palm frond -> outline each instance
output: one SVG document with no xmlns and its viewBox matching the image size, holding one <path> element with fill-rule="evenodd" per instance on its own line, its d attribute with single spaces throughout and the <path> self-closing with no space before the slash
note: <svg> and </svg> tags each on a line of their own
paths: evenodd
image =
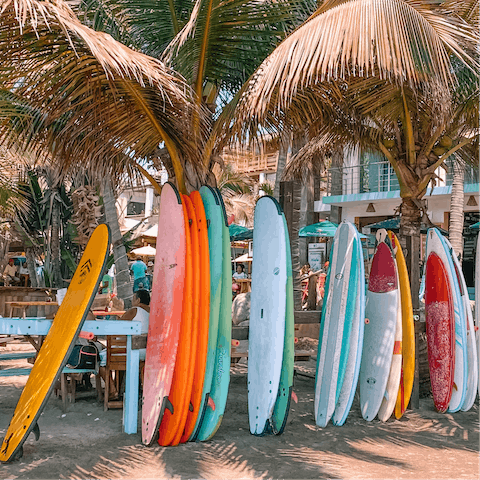
<svg viewBox="0 0 480 480">
<path fill-rule="evenodd" d="M 54 4 L 30 0 L 1 0 L 3 11 L 0 17 L 0 48 L 3 60 L 0 78 L 8 90 L 2 99 L 3 104 L 10 102 L 10 107 L 1 110 L 0 137 L 3 143 L 14 142 L 24 148 L 33 147 L 38 152 L 50 152 L 65 170 L 80 158 L 84 166 L 90 165 L 110 170 L 119 168 L 115 163 L 121 153 L 127 153 L 130 158 L 142 158 L 151 155 L 163 141 L 172 154 L 170 159 L 176 172 L 181 171 L 181 161 L 195 162 L 198 157 L 198 149 L 188 138 L 188 123 L 191 116 L 190 90 L 180 77 L 157 60 L 131 50 L 104 33 L 96 32 L 81 24 L 64 2 Z M 23 128 L 12 128 L 14 122 Z"/>
<path fill-rule="evenodd" d="M 280 124 L 285 117 L 292 123 L 290 116 L 292 106 L 298 97 L 307 97 L 312 89 L 323 89 L 326 93 L 329 84 L 354 77 L 374 77 L 400 85 L 416 86 L 429 81 L 439 91 L 456 83 L 450 57 L 456 57 L 474 71 L 477 66 L 474 56 L 478 36 L 473 27 L 456 15 L 446 15 L 442 10 L 425 8 L 425 2 L 410 0 L 330 0 L 323 3 L 318 12 L 279 45 L 250 78 L 239 95 L 233 124 L 225 123 L 235 131 L 244 130 L 244 138 L 259 130 L 258 125 L 267 128 L 271 125 Z"/>
</svg>

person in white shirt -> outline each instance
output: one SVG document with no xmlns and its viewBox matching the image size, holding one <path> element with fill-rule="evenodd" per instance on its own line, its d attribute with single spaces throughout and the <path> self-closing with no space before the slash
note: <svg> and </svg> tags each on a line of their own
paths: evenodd
<svg viewBox="0 0 480 480">
<path fill-rule="evenodd" d="M 246 273 L 244 272 L 244 268 L 243 264 L 238 264 L 236 268 L 236 272 L 231 276 L 235 279 L 246 279 L 247 277 Z"/>
</svg>

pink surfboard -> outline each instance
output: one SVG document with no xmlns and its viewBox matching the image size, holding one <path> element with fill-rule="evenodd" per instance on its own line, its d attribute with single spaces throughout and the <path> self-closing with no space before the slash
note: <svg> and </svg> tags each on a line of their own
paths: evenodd
<svg viewBox="0 0 480 480">
<path fill-rule="evenodd" d="M 145 365 L 142 410 L 142 442 L 146 445 L 152 445 L 156 439 L 165 408 L 170 408 L 168 397 L 171 387 L 177 352 L 182 314 L 183 296 L 185 272 L 186 238 L 184 213 L 180 195 L 174 185 L 167 183 L 163 186 L 161 196 L 156 251 L 150 310 L 150 315 Z"/>
<path fill-rule="evenodd" d="M 455 323 L 453 295 L 446 268 L 439 256 L 433 252 L 428 255 L 426 267 L 425 289 L 426 329 L 428 352 L 428 360 L 432 391 L 435 408 L 442 413 L 447 411 L 453 391 L 455 352 Z"/>
</svg>

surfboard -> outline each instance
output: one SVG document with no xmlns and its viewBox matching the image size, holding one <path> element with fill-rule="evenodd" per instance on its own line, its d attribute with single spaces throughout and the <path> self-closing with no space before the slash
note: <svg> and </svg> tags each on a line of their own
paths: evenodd
<svg viewBox="0 0 480 480">
<path fill-rule="evenodd" d="M 22 456 L 23 452 L 23 444 L 33 430 L 37 441 L 41 435 L 37 422 L 47 402 L 55 383 L 67 361 L 84 322 L 99 286 L 108 256 L 110 244 L 110 235 L 109 228 L 104 224 L 100 224 L 93 232 L 83 254 L 63 300 L 56 314 L 51 327 L 42 345 L 16 407 L 0 449 L 0 461 L 7 462 Z"/>
<path fill-rule="evenodd" d="M 362 416 L 367 421 L 373 420 L 378 413 L 385 391 L 390 369 L 394 344 L 398 305 L 398 286 L 395 262 L 391 251 L 385 242 L 388 233 L 383 228 L 377 232 L 378 244 L 372 262 L 366 299 L 364 341 L 360 371 L 360 400 Z"/>
<path fill-rule="evenodd" d="M 448 410 L 450 412 L 455 412 L 459 410 L 464 401 L 465 397 L 467 381 L 467 356 L 466 333 L 466 321 L 464 304 L 460 293 L 459 284 L 450 250 L 444 238 L 436 228 L 432 228 L 427 231 L 427 241 L 426 245 L 427 257 L 430 252 L 435 252 L 441 259 L 446 269 L 453 297 L 455 318 L 455 358 L 454 362 L 455 366 L 454 383 L 453 391 Z"/>
<path fill-rule="evenodd" d="M 391 365 L 386 387 L 384 395 L 377 415 L 379 420 L 385 422 L 390 418 L 395 408 L 396 402 L 398 395 L 401 377 L 402 367 L 402 304 L 401 291 L 399 287 L 398 296 L 398 302 L 396 323 L 394 343 Z M 397 250 L 397 246 L 392 238 L 391 242 L 393 248 L 394 256 L 395 256 Z M 396 272 L 397 274 L 397 283 L 400 287 L 397 264 L 395 259 Z"/>
<path fill-rule="evenodd" d="M 431 385 L 434 404 L 436 409 L 442 413 L 446 412 L 452 395 L 454 377 L 455 347 L 455 320 L 453 294 L 446 266 L 436 251 L 427 251 L 426 275 L 425 288 L 426 330 L 428 350 L 428 359 Z"/>
<path fill-rule="evenodd" d="M 480 397 L 480 234 L 478 234 L 477 239 L 476 259 L 475 270 L 475 331 L 476 335 L 477 357 L 478 362 L 477 366 L 479 374 L 478 387 L 478 393 Z"/>
<path fill-rule="evenodd" d="M 360 237 L 358 232 L 355 228 L 356 241 L 357 249 L 355 253 L 357 257 L 358 278 L 357 292 L 350 336 L 350 344 L 348 358 L 343 382 L 332 418 L 332 424 L 339 426 L 344 424 L 351 408 L 356 391 L 359 375 L 362 354 L 365 319 L 365 273 L 362 247 Z"/>
<path fill-rule="evenodd" d="M 293 279 L 293 274 L 291 258 L 290 240 L 285 216 L 282 212 L 283 223 L 285 232 L 287 273 L 286 294 L 285 325 L 285 337 L 283 351 L 282 366 L 277 397 L 271 419 L 271 425 L 272 433 L 278 435 L 282 434 L 285 428 L 288 417 L 293 388 L 295 345 L 294 318 Z"/>
<path fill-rule="evenodd" d="M 472 313 L 468 291 L 460 263 L 448 239 L 444 239 L 449 249 L 454 266 L 456 275 L 458 281 L 460 293 L 464 306 L 466 322 L 466 335 L 467 357 L 467 370 L 465 399 L 461 407 L 461 411 L 467 411 L 471 409 L 476 397 L 478 385 L 478 361 L 475 340 L 475 333 Z"/>
<path fill-rule="evenodd" d="M 248 382 L 248 405 L 250 432 L 255 435 L 264 435 L 268 429 L 278 393 L 285 340 L 285 323 L 287 268 L 286 261 L 286 242 L 281 208 L 276 200 L 269 196 L 263 196 L 256 202 L 254 217 L 251 303 L 249 333 Z"/>
<path fill-rule="evenodd" d="M 194 377 L 191 398 L 191 409 L 188 410 L 184 432 L 180 441 L 185 443 L 189 439 L 193 432 L 200 409 L 201 404 L 207 357 L 209 324 L 210 300 L 210 263 L 207 222 L 205 211 L 200 193 L 194 190 L 190 195 L 195 210 L 197 221 L 197 232 L 199 247 L 199 252 L 194 266 L 194 273 L 198 272 L 197 278 L 198 282 L 198 329 L 196 354 L 194 362 Z"/>
<path fill-rule="evenodd" d="M 157 236 L 155 264 L 150 309 L 149 325 L 144 374 L 144 385 L 142 403 L 142 442 L 146 445 L 152 445 L 158 436 L 159 427 L 166 407 L 171 408 L 168 398 L 172 382 L 179 339 L 183 305 L 183 294 L 185 279 L 186 240 L 185 219 L 181 197 L 174 185 L 168 182 L 162 188 L 159 216 L 159 228 Z"/>
<path fill-rule="evenodd" d="M 335 234 L 330 257 L 330 267 L 326 282 L 328 286 L 324 300 L 322 312 L 317 358 L 314 407 L 316 424 L 325 428 L 333 414 L 338 397 L 342 386 L 348 359 L 350 344 L 350 336 L 358 292 L 358 252 L 356 229 L 350 222 L 342 222 L 338 227 Z"/>
<path fill-rule="evenodd" d="M 211 401 L 207 406 L 198 436 L 198 440 L 202 441 L 211 439 L 215 434 L 222 422 L 228 395 L 230 376 L 231 348 L 232 320 L 232 293 L 231 289 L 232 281 L 231 258 L 230 237 L 226 212 L 222 196 L 218 189 L 213 189 L 221 207 L 223 215 L 222 232 L 222 282 L 216 349 L 215 361 L 210 394 Z"/>
<path fill-rule="evenodd" d="M 183 433 L 188 411 L 193 381 L 198 318 L 198 284 L 200 272 L 193 273 L 194 260 L 198 258 L 198 243 L 196 218 L 192 203 L 188 196 L 181 194 L 185 225 L 186 238 L 185 271 L 181 325 L 175 365 L 169 396 L 169 401 L 173 408 L 165 411 L 159 429 L 158 445 L 165 446 L 170 445 L 174 446 L 178 444 Z"/>
<path fill-rule="evenodd" d="M 397 265 L 397 269 L 400 289 L 402 323 L 402 359 L 400 383 L 395 406 L 395 417 L 398 419 L 402 417 L 409 403 L 413 387 L 415 364 L 415 340 L 413 312 L 410 284 L 407 267 L 401 246 L 396 235 L 389 230 L 388 234 L 395 248 L 394 252 Z"/>
<path fill-rule="evenodd" d="M 210 263 L 209 267 L 210 277 L 210 302 L 208 336 L 207 354 L 203 385 L 199 410 L 193 431 L 190 437 L 190 441 L 197 440 L 202 422 L 208 407 L 208 403 L 210 396 L 216 356 L 222 286 L 223 270 L 223 228 L 224 218 L 220 202 L 213 188 L 209 186 L 202 186 L 199 191 L 204 206 L 207 224 L 208 236 L 208 243 Z"/>
</svg>

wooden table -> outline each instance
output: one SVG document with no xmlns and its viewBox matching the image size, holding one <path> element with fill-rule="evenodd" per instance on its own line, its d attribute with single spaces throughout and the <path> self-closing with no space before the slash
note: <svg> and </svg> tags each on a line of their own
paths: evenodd
<svg viewBox="0 0 480 480">
<path fill-rule="evenodd" d="M 58 306 L 58 302 L 54 301 L 18 301 L 14 302 L 6 302 L 4 303 L 10 307 L 9 316 L 12 317 L 13 309 L 17 308 L 22 310 L 22 318 L 26 318 L 26 309 L 31 306 Z"/>
<path fill-rule="evenodd" d="M 132 335 L 140 335 L 141 331 L 141 322 L 135 321 L 110 320 L 90 321 L 86 320 L 82 328 L 82 331 L 94 333 L 95 336 L 101 335 L 105 336 L 112 335 L 127 335 L 127 363 L 125 393 L 123 411 L 123 425 L 125 433 L 130 434 L 137 433 L 138 401 L 139 377 L 139 349 L 132 349 Z M 38 335 L 42 336 L 47 334 L 52 324 L 53 320 L 36 317 L 22 319 L 20 318 L 0 318 L 0 334 L 17 335 Z"/>
</svg>

